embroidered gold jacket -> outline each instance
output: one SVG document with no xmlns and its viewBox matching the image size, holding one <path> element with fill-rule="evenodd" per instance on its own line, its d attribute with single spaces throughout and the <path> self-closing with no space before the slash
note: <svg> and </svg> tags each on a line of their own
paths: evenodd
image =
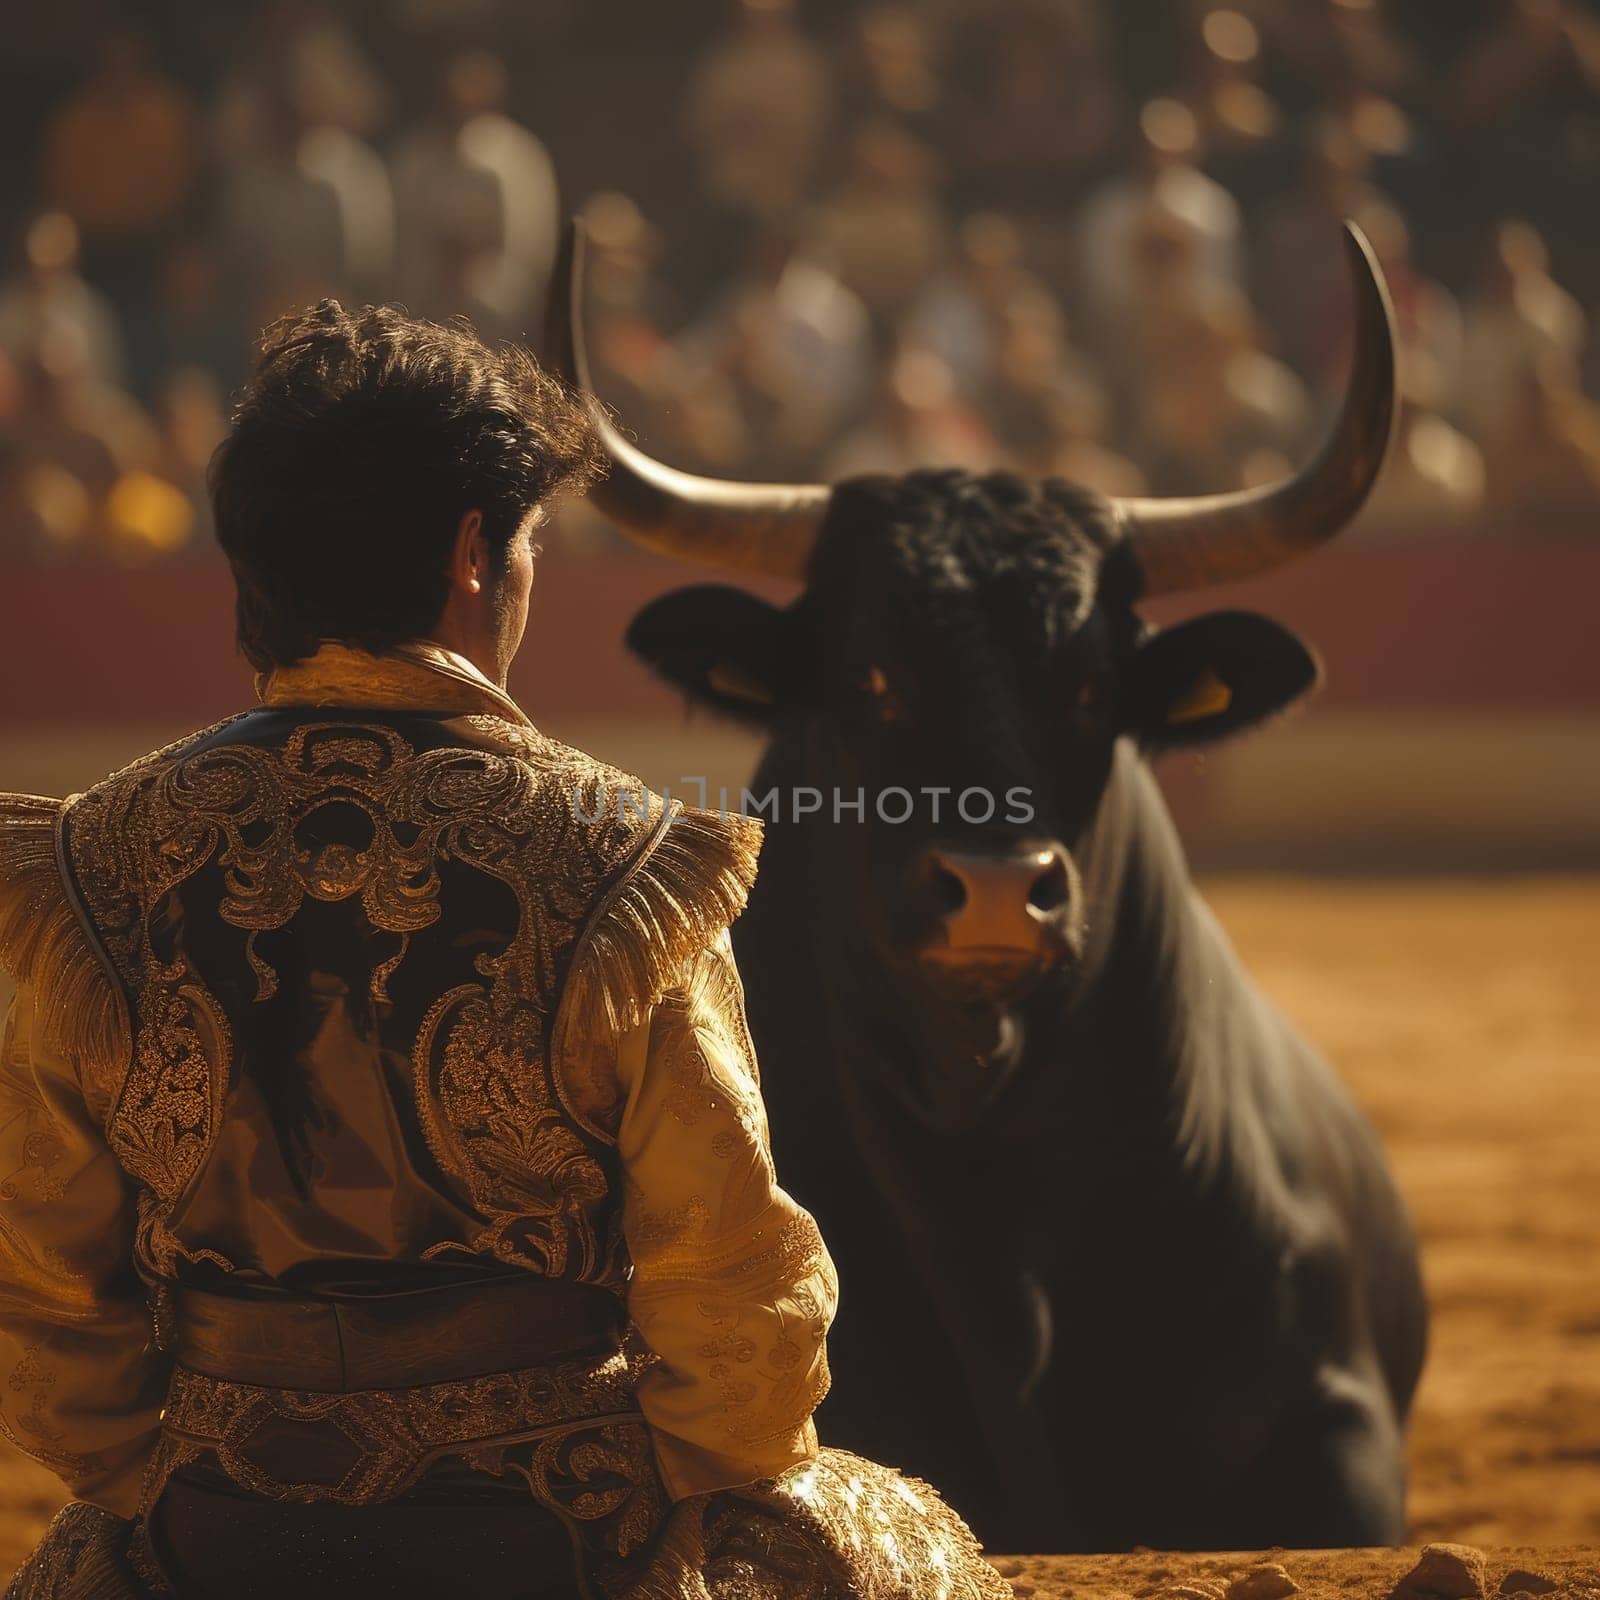
<svg viewBox="0 0 1600 1600">
<path fill-rule="evenodd" d="M 0 1069 L 0 1430 L 63 1477 L 75 1495 L 127 1516 L 202 1435 L 245 1482 L 252 1470 L 239 1441 L 270 1396 L 218 1392 L 173 1365 L 162 1349 L 162 1299 L 173 1283 L 257 1282 L 310 1291 L 401 1270 L 409 1283 L 486 1264 L 614 1289 L 649 1348 L 644 1360 L 583 1378 L 569 1411 L 612 1404 L 642 1411 L 660 1482 L 672 1500 L 770 1477 L 817 1455 L 810 1417 L 828 1383 L 823 1338 L 836 1301 L 832 1269 L 812 1221 L 777 1185 L 727 931 L 753 878 L 759 825 L 665 803 L 630 778 L 542 735 L 471 666 L 431 646 L 379 659 L 333 645 L 264 685 L 263 706 L 161 750 L 67 801 L 0 795 L 0 961 L 18 982 Z M 327 1494 L 349 1500 L 392 1492 L 431 1448 L 491 1437 L 510 1400 L 460 1384 L 401 1415 L 393 1398 L 334 1420 L 373 1449 Z M 533 1423 L 563 1416 L 547 1372 L 521 1398 Z"/>
</svg>

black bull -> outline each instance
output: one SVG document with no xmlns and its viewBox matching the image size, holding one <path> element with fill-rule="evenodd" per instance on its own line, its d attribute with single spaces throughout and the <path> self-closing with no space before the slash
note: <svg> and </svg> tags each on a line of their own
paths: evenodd
<svg viewBox="0 0 1600 1600">
<path fill-rule="evenodd" d="M 802 598 L 781 612 L 741 590 L 706 585 L 664 596 L 634 620 L 629 644 L 702 703 L 761 723 L 771 737 L 753 792 L 778 794 L 756 891 L 735 935 L 782 1175 L 820 1222 L 839 1265 L 845 1308 L 830 1341 L 836 1387 L 819 1420 L 826 1438 L 935 1481 L 992 1547 L 1027 1549 L 1371 1544 L 1403 1537 L 1403 1425 L 1422 1361 L 1426 1318 L 1413 1236 L 1374 1135 L 1319 1055 L 1255 989 L 1196 893 L 1143 752 L 1216 739 L 1269 718 L 1315 685 L 1316 664 L 1296 637 L 1261 616 L 1220 612 L 1153 633 L 1133 608 L 1171 553 L 1140 551 L 1124 509 L 1060 483 L 922 472 L 843 485 L 811 512 Z M 823 807 L 797 816 L 793 794 L 820 789 Z M 624 480 L 641 459 L 610 438 Z M 705 538 L 705 499 L 687 520 Z"/>
</svg>

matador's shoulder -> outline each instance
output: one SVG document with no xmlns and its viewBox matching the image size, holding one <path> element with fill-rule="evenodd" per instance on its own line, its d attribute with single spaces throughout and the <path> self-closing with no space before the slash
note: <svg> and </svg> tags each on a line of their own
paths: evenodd
<svg viewBox="0 0 1600 1600">
<path fill-rule="evenodd" d="M 81 801 L 133 785 L 228 725 L 220 723 L 147 754 L 94 786 L 85 796 L 54 797 L 0 792 L 0 970 L 32 992 L 34 1027 L 85 1071 L 110 1071 L 127 1058 L 131 1045 L 126 999 L 76 891 L 65 839 L 65 820 Z"/>
<path fill-rule="evenodd" d="M 557 795 L 564 814 L 563 831 L 575 853 L 595 863 L 596 900 L 574 958 L 574 1009 L 586 1011 L 596 1024 L 612 1028 L 633 1026 L 700 953 L 713 944 L 743 908 L 754 881 L 762 837 L 761 821 L 741 814 L 700 809 L 656 794 L 635 776 L 539 732 L 489 716 L 461 718 L 464 736 L 481 747 L 498 750 L 523 762 Z"/>
</svg>

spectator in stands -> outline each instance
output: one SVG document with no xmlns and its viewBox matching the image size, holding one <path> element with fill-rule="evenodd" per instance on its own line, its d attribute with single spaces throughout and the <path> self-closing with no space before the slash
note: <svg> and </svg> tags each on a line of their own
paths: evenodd
<svg viewBox="0 0 1600 1600">
<path fill-rule="evenodd" d="M 868 473 L 901 474 L 922 467 L 955 466 L 981 471 L 999 464 L 1003 455 L 981 417 L 959 400 L 949 368 L 935 353 L 910 345 L 903 345 L 890 361 L 875 412 L 864 426 L 853 431 L 828 458 L 822 475 L 828 482 Z"/>
<path fill-rule="evenodd" d="M 880 331 L 887 334 L 911 306 L 934 272 L 943 265 L 948 247 L 948 228 L 938 192 L 938 168 L 933 152 L 898 125 L 886 119 L 865 125 L 852 139 L 845 176 L 816 210 L 807 242 L 808 254 L 829 266 L 866 305 Z"/>
<path fill-rule="evenodd" d="M 1397 207 L 1379 203 L 1360 217 L 1389 284 L 1398 335 L 1397 363 L 1400 406 L 1391 456 L 1362 522 L 1365 527 L 1407 528 L 1427 532 L 1452 532 L 1481 509 L 1485 491 L 1485 463 L 1476 443 L 1446 420 L 1459 387 L 1461 364 L 1461 317 L 1457 302 L 1445 287 L 1420 273 L 1412 259 L 1409 226 Z M 1327 366 L 1325 393 L 1330 395 L 1349 356 L 1342 348 Z"/>
<path fill-rule="evenodd" d="M 959 0 L 954 6 L 947 58 L 955 120 L 949 148 L 960 197 L 974 205 L 997 206 L 1023 219 L 1025 230 L 1061 224 L 1110 151 L 1123 113 L 1122 90 L 1111 52 L 1106 8 L 1096 0 Z"/>
<path fill-rule="evenodd" d="M 76 224 L 63 212 L 45 212 L 32 220 L 25 231 L 22 270 L 0 287 L 0 348 L 17 366 L 33 362 L 41 344 L 64 335 L 75 338 L 93 375 L 101 381 L 118 384 L 125 378 L 124 341 L 113 304 L 85 280 L 79 270 L 79 234 Z"/>
<path fill-rule="evenodd" d="M 1049 296 L 1048 288 L 1025 266 L 1022 233 L 1013 219 L 996 212 L 980 212 L 966 219 L 958 230 L 952 262 L 926 285 L 909 311 L 903 328 L 911 341 L 932 351 L 946 361 L 961 396 L 982 410 L 989 401 L 995 380 L 1008 316 L 1019 302 Z"/>
<path fill-rule="evenodd" d="M 1426 89 L 1419 59 L 1393 26 L 1377 0 L 1298 0 L 1274 6 L 1274 34 L 1282 57 L 1302 75 L 1304 93 L 1328 115 L 1338 118 L 1368 157 L 1376 160 L 1406 158 L 1412 156 L 1418 135 L 1408 108 Z"/>
<path fill-rule="evenodd" d="M 1383 474 L 1355 533 L 1456 536 L 1469 526 L 1485 504 L 1486 472 L 1483 456 L 1472 440 L 1434 413 L 1403 399 L 1394 442 Z"/>
<path fill-rule="evenodd" d="M 1199 133 L 1193 112 L 1177 100 L 1161 99 L 1149 102 L 1140 113 L 1133 165 L 1092 195 L 1079 219 L 1085 304 L 1108 359 L 1122 358 L 1130 341 L 1139 342 L 1138 322 L 1151 309 L 1151 294 L 1179 293 L 1191 299 L 1204 287 L 1236 290 L 1241 284 L 1241 217 L 1234 197 L 1198 168 Z M 1150 240 L 1157 234 L 1174 239 L 1176 253 L 1157 281 L 1148 281 Z M 1172 276 L 1172 266 L 1180 261 L 1188 277 L 1181 283 Z"/>
<path fill-rule="evenodd" d="M 680 385 L 665 372 L 673 352 L 663 329 L 674 320 L 674 308 L 663 292 L 656 269 L 663 245 L 662 236 L 631 198 L 613 190 L 593 196 L 581 210 L 588 241 L 586 295 L 590 321 L 589 352 L 600 394 L 653 439 Z"/>
<path fill-rule="evenodd" d="M 446 68 L 435 115 L 400 142 L 392 165 L 399 231 L 398 297 L 416 313 L 433 317 L 466 313 L 487 336 L 524 337 L 541 304 L 559 237 L 560 207 L 554 166 L 539 139 L 505 112 L 508 76 L 498 57 L 477 50 L 454 59 Z"/>
<path fill-rule="evenodd" d="M 115 271 L 121 284 L 131 262 L 180 221 L 196 180 L 199 145 L 195 113 L 187 95 L 153 66 L 146 38 L 132 27 L 107 32 L 95 73 L 51 115 L 44 134 L 44 190 L 50 204 L 71 216 L 82 230 L 93 262 L 102 273 Z"/>
<path fill-rule="evenodd" d="M 188 497 L 193 525 L 201 532 L 209 531 L 210 505 L 207 489 L 207 473 L 211 457 L 228 431 L 221 388 L 211 372 L 199 366 L 184 366 L 171 372 L 156 399 L 155 419 L 159 434 L 155 466 L 158 475 Z"/>
<path fill-rule="evenodd" d="M 1550 277 L 1547 247 L 1538 231 L 1525 222 L 1509 221 L 1498 227 L 1485 280 L 1465 308 L 1461 369 L 1456 416 L 1493 460 L 1504 453 L 1506 433 L 1523 431 L 1529 396 L 1542 392 L 1541 384 L 1530 382 L 1544 357 L 1553 354 L 1574 362 L 1587 343 L 1587 317 L 1577 300 Z"/>
<path fill-rule="evenodd" d="M 88 536 L 94 505 L 82 484 L 62 468 L 36 459 L 21 441 L 0 432 L 0 556 L 37 562 L 53 559 L 79 549 Z"/>
<path fill-rule="evenodd" d="M 152 465 L 156 454 L 156 432 L 148 416 L 130 395 L 95 375 L 87 347 L 77 329 L 60 328 L 38 342 L 29 359 L 20 366 L 22 401 L 14 430 L 35 461 L 47 462 L 70 473 L 98 503 L 109 492 L 122 472 Z"/>
<path fill-rule="evenodd" d="M 363 139 L 374 137 L 385 122 L 391 99 L 387 84 L 348 25 L 326 7 L 303 0 L 270 0 L 260 10 L 259 47 L 310 125 L 335 127 Z"/>
<path fill-rule="evenodd" d="M 1206 12 L 1196 32 L 1191 80 L 1183 97 L 1196 119 L 1200 147 L 1205 151 L 1207 172 L 1232 193 L 1256 193 L 1272 178 L 1285 118 L 1281 108 L 1257 79 L 1261 63 L 1260 37 L 1256 26 L 1240 9 L 1220 8 Z"/>
<path fill-rule="evenodd" d="M 1318 115 L 1300 126 L 1302 174 L 1288 190 L 1261 208 L 1252 279 L 1264 325 L 1270 329 L 1274 350 L 1318 386 L 1339 382 L 1349 329 L 1348 272 L 1339 233 L 1344 219 L 1361 222 L 1390 204 L 1371 182 L 1372 157 L 1340 116 Z"/>
<path fill-rule="evenodd" d="M 865 5 L 851 23 L 843 62 L 841 124 L 850 125 L 888 114 L 925 139 L 937 138 L 942 131 L 941 114 L 945 109 L 936 25 L 925 9 L 901 0 L 875 0 Z"/>
<path fill-rule="evenodd" d="M 1460 385 L 1462 354 L 1462 316 L 1456 299 L 1443 285 L 1419 272 L 1413 260 L 1409 226 L 1396 206 L 1370 207 L 1361 219 L 1384 272 L 1396 314 L 1402 390 L 1411 402 L 1442 413 L 1451 409 Z"/>
<path fill-rule="evenodd" d="M 1112 419 L 1109 397 L 1088 363 L 1067 341 L 1065 319 L 1056 300 L 1033 285 L 1007 302 L 1001 316 L 993 368 L 988 374 L 983 403 L 975 408 L 992 430 L 1008 464 L 1034 477 L 1058 477 L 1109 495 L 1135 496 L 1146 492 L 1146 478 L 1137 466 L 1106 443 Z"/>
<path fill-rule="evenodd" d="M 1093 363 L 1069 341 L 1063 309 L 1043 281 L 1024 264 L 1021 232 L 1012 220 L 996 213 L 978 213 L 961 226 L 954 262 L 922 292 L 903 325 L 906 341 L 938 355 L 951 372 L 957 395 L 990 425 L 1003 449 L 1030 469 L 1062 475 L 1071 457 L 1102 482 L 1130 481 L 1109 450 L 1097 455 L 1111 416 L 1109 401 Z"/>
<path fill-rule="evenodd" d="M 1531 216 L 1547 225 L 1588 212 L 1600 173 L 1600 20 L 1582 0 L 1482 0 L 1477 28 L 1455 28 L 1442 44 L 1428 102 L 1441 159 L 1436 180 L 1438 224 L 1455 227 L 1464 241 L 1487 217 L 1508 212 Z"/>
<path fill-rule="evenodd" d="M 751 265 L 677 343 L 679 355 L 690 368 L 713 369 L 729 387 L 747 439 L 743 469 L 752 475 L 776 479 L 803 474 L 844 428 L 859 418 L 868 399 L 873 358 L 868 311 L 860 299 L 823 264 L 800 248 L 793 235 L 769 229 L 752 253 Z"/>
<path fill-rule="evenodd" d="M 1580 388 L 1578 363 L 1572 352 L 1551 348 L 1523 370 L 1513 389 L 1510 407 L 1493 435 L 1484 441 L 1488 502 L 1496 511 L 1551 517 L 1578 515 L 1586 531 L 1592 531 L 1596 507 L 1600 502 L 1600 406 L 1585 396 Z"/>
<path fill-rule="evenodd" d="M 132 382 L 142 389 L 151 381 L 154 357 L 146 342 L 160 250 L 187 215 L 196 194 L 202 150 L 196 113 L 188 95 L 154 64 L 146 35 L 132 25 L 99 34 L 95 70 L 51 115 L 44 130 L 41 201 L 72 218 L 81 232 L 87 275 L 118 307 Z"/>
<path fill-rule="evenodd" d="M 1492 137 L 1501 121 L 1514 110 L 1524 116 L 1543 105 L 1560 116 L 1577 96 L 1592 95 L 1600 78 L 1600 22 L 1569 0 L 1501 0 L 1495 24 L 1479 33 L 1453 63 L 1441 86 L 1435 107 L 1440 116 L 1465 131 L 1477 131 Z"/>
<path fill-rule="evenodd" d="M 329 294 L 381 300 L 389 289 L 394 250 L 392 199 L 385 167 L 371 147 L 339 127 L 311 122 L 286 91 L 263 95 L 250 119 L 239 127 L 221 174 L 218 223 L 225 262 L 247 291 L 250 323 L 258 327 L 289 308 Z"/>
<path fill-rule="evenodd" d="M 1315 103 L 1326 99 L 1345 105 L 1362 94 L 1392 101 L 1408 101 L 1418 93 L 1422 64 L 1393 25 L 1380 0 L 1253 0 L 1253 11 L 1270 44 L 1289 72 L 1300 80 L 1300 98 Z"/>
<path fill-rule="evenodd" d="M 1013 436 L 1010 450 L 1019 469 L 1039 477 L 1053 476 L 1110 496 L 1135 497 L 1148 493 L 1148 482 L 1142 470 L 1128 457 L 1109 447 L 1105 438 L 1111 419 L 1104 395 L 1099 391 L 1078 387 L 1049 394 L 1032 436 Z"/>
<path fill-rule="evenodd" d="M 1190 258 L 1200 247 L 1193 234 L 1159 218 L 1142 233 L 1137 247 L 1135 276 L 1141 303 L 1135 322 L 1133 395 L 1134 450 L 1157 494 L 1205 493 L 1247 486 L 1286 475 L 1305 441 L 1312 411 L 1304 386 L 1291 370 L 1265 353 L 1250 303 L 1238 287 L 1214 281 L 1196 271 Z"/>
<path fill-rule="evenodd" d="M 211 373 L 225 391 L 231 389 L 247 372 L 252 315 L 238 293 L 238 281 L 225 270 L 221 254 L 208 233 L 198 231 L 173 243 L 162 258 L 153 324 L 159 372 L 166 374 L 183 367 L 199 367 Z"/>
<path fill-rule="evenodd" d="M 40 457 L 20 429 L 27 397 L 22 374 L 0 349 L 0 558 L 48 560 L 75 549 L 88 533 L 93 512 L 93 501 L 84 486 L 70 471 Z"/>
<path fill-rule="evenodd" d="M 763 222 L 788 219 L 808 191 L 827 129 L 831 103 L 829 64 L 819 49 L 795 26 L 792 0 L 736 0 L 731 26 L 711 42 L 693 68 L 685 103 L 685 132 L 699 163 L 703 194 L 721 211 Z"/>
<path fill-rule="evenodd" d="M 33 535 L 64 545 L 92 544 L 102 553 L 122 560 L 170 553 L 188 539 L 195 518 L 186 496 L 159 475 L 160 440 L 151 419 L 129 395 L 93 376 L 86 349 L 73 330 L 62 329 L 41 343 L 23 372 L 21 402 L 9 442 L 17 452 L 12 491 L 33 514 Z"/>
</svg>

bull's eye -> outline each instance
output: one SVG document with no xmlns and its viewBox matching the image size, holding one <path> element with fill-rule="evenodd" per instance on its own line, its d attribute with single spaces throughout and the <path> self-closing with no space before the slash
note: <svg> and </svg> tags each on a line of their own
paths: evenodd
<svg viewBox="0 0 1600 1600">
<path fill-rule="evenodd" d="M 1085 746 L 1101 742 L 1111 726 L 1116 693 L 1115 686 L 1103 678 L 1097 677 L 1088 681 L 1069 682 L 1066 692 L 1065 715 L 1059 715 L 1058 729 L 1071 741 L 1083 741 Z"/>
<path fill-rule="evenodd" d="M 865 671 L 860 681 L 860 689 L 874 716 L 882 723 L 893 723 L 902 720 L 906 713 L 906 705 L 903 697 L 880 666 L 872 663 Z"/>
<path fill-rule="evenodd" d="M 1093 725 L 1097 720 L 1102 700 L 1101 692 L 1098 686 L 1092 683 L 1084 683 L 1072 695 L 1071 716 L 1075 722 L 1086 727 Z"/>
</svg>

